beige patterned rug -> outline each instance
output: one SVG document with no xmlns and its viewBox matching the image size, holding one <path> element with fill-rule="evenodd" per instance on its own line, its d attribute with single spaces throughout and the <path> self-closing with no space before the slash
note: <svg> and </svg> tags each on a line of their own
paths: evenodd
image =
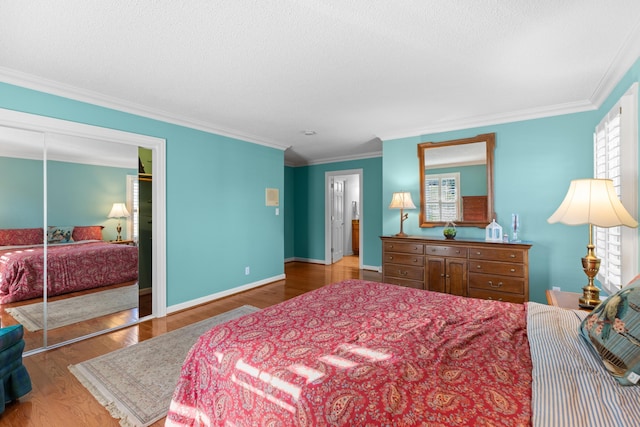
<svg viewBox="0 0 640 427">
<path fill-rule="evenodd" d="M 129 286 L 125 286 L 47 303 L 47 328 L 52 329 L 76 323 L 90 319 L 138 307 L 138 284 Z M 43 329 L 44 306 L 42 302 L 4 309 L 29 331 L 37 331 Z"/>
<path fill-rule="evenodd" d="M 182 365 L 189 350 L 201 335 L 213 326 L 238 317 L 258 311 L 256 307 L 246 305 L 227 312 L 142 342 L 72 366 L 68 368 L 78 379 L 110 413 L 115 418 L 120 419 L 120 425 L 140 427 L 147 426 L 166 416 Z"/>
</svg>

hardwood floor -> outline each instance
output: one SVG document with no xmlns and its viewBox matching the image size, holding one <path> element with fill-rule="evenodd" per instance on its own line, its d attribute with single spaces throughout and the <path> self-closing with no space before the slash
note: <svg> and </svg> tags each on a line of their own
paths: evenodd
<svg viewBox="0 0 640 427">
<path fill-rule="evenodd" d="M 373 271 L 358 270 L 358 257 L 347 257 L 332 266 L 295 262 L 285 264 L 286 279 L 269 284 L 193 308 L 172 314 L 164 318 L 149 321 L 114 332 L 27 357 L 23 360 L 31 377 L 34 390 L 18 401 L 7 404 L 5 412 L 0 417 L 0 426 L 31 427 L 64 427 L 72 425 L 93 426 L 119 426 L 118 420 L 114 419 L 75 378 L 68 369 L 69 365 L 78 363 L 165 333 L 246 304 L 262 308 L 270 306 L 330 283 L 352 278 L 376 281 L 381 281 L 381 274 Z M 154 423 L 153 427 L 164 426 L 164 419 Z"/>
</svg>

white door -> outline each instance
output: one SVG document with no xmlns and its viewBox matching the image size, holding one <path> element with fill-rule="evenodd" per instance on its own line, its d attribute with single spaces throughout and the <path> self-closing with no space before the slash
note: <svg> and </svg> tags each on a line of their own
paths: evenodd
<svg viewBox="0 0 640 427">
<path fill-rule="evenodd" d="M 332 229 L 332 264 L 342 259 L 344 248 L 344 194 L 345 180 L 334 180 L 332 185 L 333 189 L 332 194 L 332 215 L 331 219 Z"/>
</svg>

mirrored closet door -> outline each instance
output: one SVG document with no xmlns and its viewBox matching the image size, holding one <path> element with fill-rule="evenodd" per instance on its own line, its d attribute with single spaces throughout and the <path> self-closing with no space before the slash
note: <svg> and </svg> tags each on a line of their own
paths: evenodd
<svg viewBox="0 0 640 427">
<path fill-rule="evenodd" d="M 164 272 L 157 268 L 159 262 L 164 263 L 164 235 L 156 239 L 157 224 L 164 225 L 164 167 L 158 168 L 158 177 L 148 173 L 141 174 L 140 151 L 160 165 L 164 165 L 164 140 L 4 110 L 0 109 L 0 299 L 0 319 L 3 325 L 22 323 L 25 329 L 26 354 L 61 345 L 135 323 L 141 319 L 165 314 Z M 34 120 L 33 129 L 29 129 L 29 119 Z M 12 126 L 17 119 L 22 125 Z M 58 126 L 62 131 L 50 131 Z"/>
<path fill-rule="evenodd" d="M 0 127 L 0 321 L 3 327 L 21 322 L 25 327 L 25 351 L 43 348 L 45 338 L 44 329 L 45 317 L 44 313 L 46 249 L 43 244 L 44 238 L 44 133 L 9 127 Z"/>
</svg>

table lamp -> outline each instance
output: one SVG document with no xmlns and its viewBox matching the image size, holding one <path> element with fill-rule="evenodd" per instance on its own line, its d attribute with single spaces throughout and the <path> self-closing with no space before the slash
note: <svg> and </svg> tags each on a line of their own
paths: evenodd
<svg viewBox="0 0 640 427">
<path fill-rule="evenodd" d="M 111 210 L 108 215 L 108 218 L 118 218 L 118 224 L 116 228 L 117 234 L 116 241 L 122 241 L 121 234 L 122 228 L 120 223 L 120 219 L 129 217 L 130 215 L 124 203 L 114 203 Z"/>
<path fill-rule="evenodd" d="M 589 225 L 589 242 L 587 246 L 587 253 L 582 259 L 583 269 L 588 278 L 588 283 L 583 289 L 583 296 L 579 298 L 579 306 L 586 309 L 592 309 L 600 303 L 599 294 L 601 290 L 594 285 L 594 278 L 598 272 L 601 260 L 596 256 L 593 241 L 593 225 L 605 228 L 624 225 L 630 227 L 637 227 L 638 223 L 627 211 L 618 198 L 611 179 L 580 179 L 571 181 L 568 191 L 562 203 L 547 221 L 551 223 L 559 222 L 569 225 Z"/>
<path fill-rule="evenodd" d="M 403 232 L 403 222 L 408 218 L 408 214 L 403 212 L 404 209 L 417 209 L 413 202 L 411 196 L 410 192 L 393 192 L 392 200 L 389 206 L 390 209 L 400 209 L 400 232 L 394 236 L 399 237 L 405 237 L 408 235 Z"/>
</svg>

